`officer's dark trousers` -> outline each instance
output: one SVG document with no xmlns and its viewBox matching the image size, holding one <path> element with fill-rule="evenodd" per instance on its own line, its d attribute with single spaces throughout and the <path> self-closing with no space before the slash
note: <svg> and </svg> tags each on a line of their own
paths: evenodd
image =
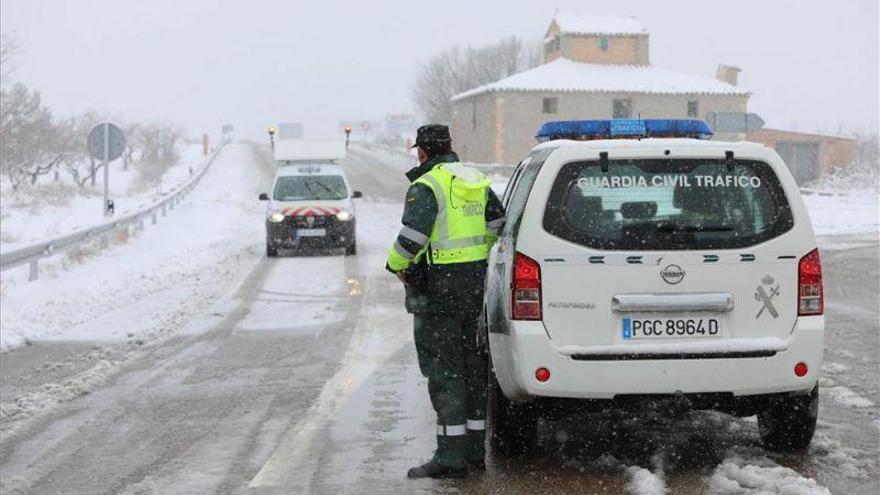
<svg viewBox="0 0 880 495">
<path fill-rule="evenodd" d="M 487 392 L 487 356 L 484 350 L 477 347 L 477 314 L 446 316 L 426 314 L 414 314 L 414 337 L 421 374 L 428 378 L 428 389 L 431 401 L 437 415 L 437 449 L 434 456 L 434 461 L 443 465 L 462 466 L 468 460 L 484 460 L 485 423 Z"/>
</svg>

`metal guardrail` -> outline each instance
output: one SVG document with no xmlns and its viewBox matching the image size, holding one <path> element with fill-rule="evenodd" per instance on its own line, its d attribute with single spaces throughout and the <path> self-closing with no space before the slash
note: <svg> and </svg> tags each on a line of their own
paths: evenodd
<svg viewBox="0 0 880 495">
<path fill-rule="evenodd" d="M 138 230 L 143 230 L 146 219 L 151 218 L 151 224 L 156 224 L 159 216 L 166 216 L 168 211 L 174 209 L 201 180 L 213 162 L 220 153 L 225 143 L 218 147 L 201 168 L 196 171 L 191 178 L 174 189 L 165 197 L 136 212 L 128 214 L 102 224 L 53 239 L 35 244 L 6 253 L 0 254 L 0 272 L 29 263 L 29 282 L 39 277 L 39 261 L 95 241 L 100 240 L 103 248 L 109 247 L 110 235 L 119 230 L 133 226 Z"/>
</svg>

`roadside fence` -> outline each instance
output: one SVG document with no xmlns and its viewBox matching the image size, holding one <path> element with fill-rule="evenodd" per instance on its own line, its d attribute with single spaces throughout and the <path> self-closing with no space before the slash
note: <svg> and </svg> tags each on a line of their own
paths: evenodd
<svg viewBox="0 0 880 495">
<path fill-rule="evenodd" d="M 222 143 L 210 156 L 204 164 L 185 182 L 173 189 L 165 196 L 142 209 L 98 225 L 12 251 L 0 254 L 0 272 L 26 264 L 29 265 L 29 282 L 39 278 L 39 262 L 65 252 L 79 249 L 84 245 L 99 242 L 102 249 L 108 247 L 112 236 L 120 231 L 132 228 L 137 232 L 142 231 L 147 221 L 154 225 L 158 222 L 159 218 L 164 217 L 184 200 L 189 193 L 193 191 L 222 150 Z"/>
</svg>

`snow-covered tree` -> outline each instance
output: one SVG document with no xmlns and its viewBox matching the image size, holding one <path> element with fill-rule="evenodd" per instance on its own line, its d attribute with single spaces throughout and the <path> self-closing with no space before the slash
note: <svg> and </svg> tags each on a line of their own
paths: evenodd
<svg viewBox="0 0 880 495">
<path fill-rule="evenodd" d="M 448 123 L 452 120 L 453 109 L 451 98 L 456 94 L 511 75 L 517 72 L 533 67 L 541 62 L 541 51 L 535 49 L 534 43 L 524 42 L 516 37 L 510 37 L 488 46 L 479 48 L 455 46 L 433 56 L 420 66 L 412 90 L 412 97 L 416 107 L 428 121 L 435 123 Z"/>
</svg>

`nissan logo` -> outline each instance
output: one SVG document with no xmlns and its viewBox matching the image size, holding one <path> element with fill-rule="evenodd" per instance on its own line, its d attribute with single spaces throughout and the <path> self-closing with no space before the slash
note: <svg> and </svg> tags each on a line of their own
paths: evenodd
<svg viewBox="0 0 880 495">
<path fill-rule="evenodd" d="M 673 285 L 680 283 L 683 279 L 685 275 L 685 271 L 679 266 L 674 264 L 670 264 L 664 268 L 660 272 L 661 278 L 667 283 Z"/>
</svg>

